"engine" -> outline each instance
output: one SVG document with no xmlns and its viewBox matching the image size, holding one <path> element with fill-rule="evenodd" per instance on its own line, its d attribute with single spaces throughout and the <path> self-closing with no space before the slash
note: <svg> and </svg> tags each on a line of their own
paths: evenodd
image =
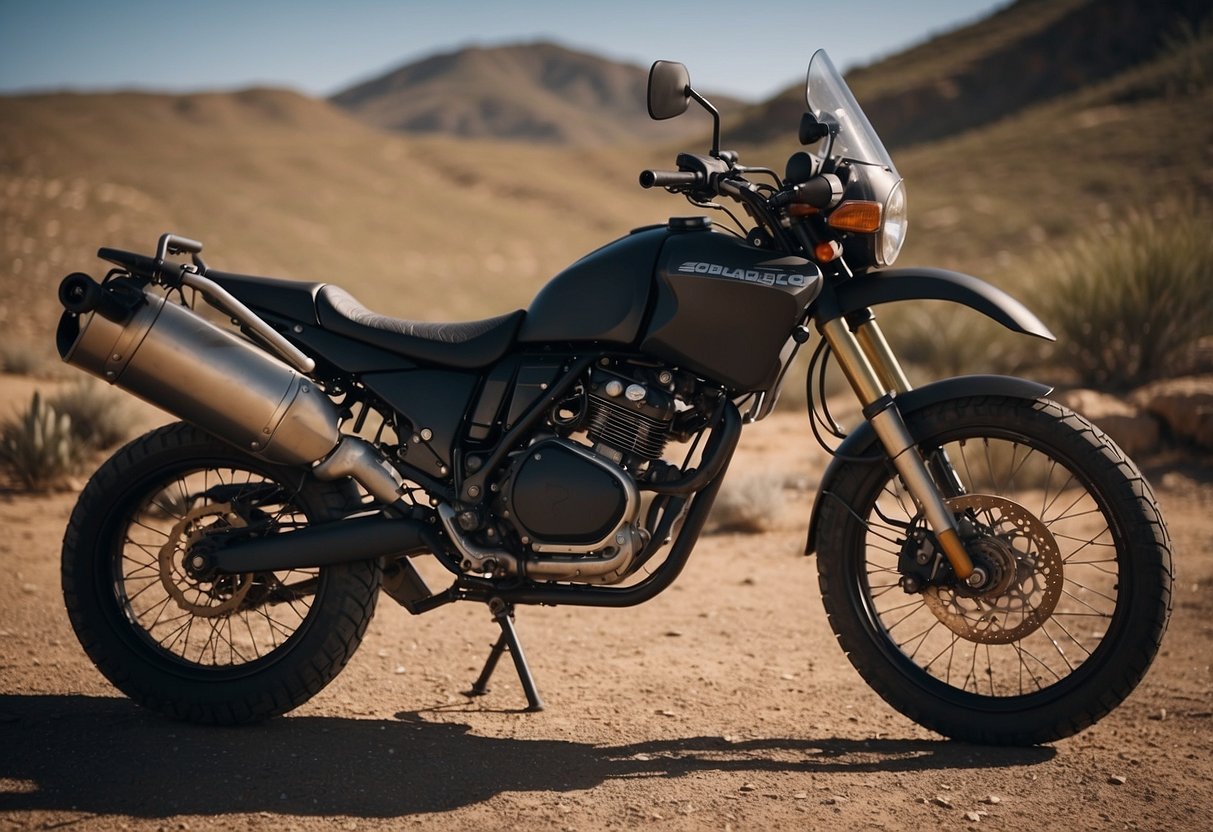
<svg viewBox="0 0 1213 832">
<path fill-rule="evenodd" d="M 661 456 L 668 441 L 676 411 L 670 375 L 646 370 L 627 375 L 597 366 L 590 373 L 576 417 L 561 422 L 567 436 L 549 436 L 532 444 L 512 465 L 496 504 L 497 516 L 508 522 L 525 549 L 534 554 L 526 559 L 526 573 L 532 577 L 608 583 L 622 579 L 637 554 L 649 540 L 649 533 L 638 523 L 641 504 L 636 478 Z M 589 446 L 569 437 L 583 432 Z"/>
</svg>

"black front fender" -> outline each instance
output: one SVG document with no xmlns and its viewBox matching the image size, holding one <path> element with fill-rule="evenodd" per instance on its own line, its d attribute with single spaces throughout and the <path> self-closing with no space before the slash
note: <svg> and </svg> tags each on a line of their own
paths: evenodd
<svg viewBox="0 0 1213 832">
<path fill-rule="evenodd" d="M 1034 400 L 1048 395 L 1053 389 L 1046 385 L 1020 378 L 994 375 L 969 375 L 940 380 L 896 396 L 896 405 L 903 416 L 946 400 L 986 396 L 997 396 Z M 822 503 L 843 467 L 848 464 L 884 464 L 887 459 L 870 424 L 865 421 L 849 434 L 835 452 L 835 457 L 827 468 L 820 483 L 810 519 L 805 554 L 810 555 L 816 551 L 817 525 Z"/>
<path fill-rule="evenodd" d="M 836 286 L 835 293 L 839 309 L 843 315 L 876 305 L 907 300 L 943 300 L 968 306 L 995 320 L 1010 330 L 1054 341 L 1056 337 L 1031 311 L 1009 294 L 973 276 L 940 269 L 924 268 L 902 268 L 874 272 L 849 279 Z"/>
</svg>

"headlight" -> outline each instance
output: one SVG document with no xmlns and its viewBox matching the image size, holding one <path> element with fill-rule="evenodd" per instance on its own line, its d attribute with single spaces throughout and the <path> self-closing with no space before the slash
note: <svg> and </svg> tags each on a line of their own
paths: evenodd
<svg viewBox="0 0 1213 832">
<path fill-rule="evenodd" d="M 878 233 L 877 252 L 879 263 L 882 267 L 890 266 L 898 256 L 905 240 L 908 223 L 906 196 L 904 180 L 899 180 L 889 194 L 884 204 L 882 225 Z"/>
</svg>

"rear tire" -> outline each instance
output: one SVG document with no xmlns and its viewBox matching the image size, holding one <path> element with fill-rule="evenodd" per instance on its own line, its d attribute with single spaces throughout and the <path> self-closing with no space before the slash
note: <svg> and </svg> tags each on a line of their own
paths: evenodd
<svg viewBox="0 0 1213 832">
<path fill-rule="evenodd" d="M 317 569 L 208 578 L 190 575 L 184 566 L 186 547 L 209 532 L 256 522 L 272 528 L 295 527 L 337 518 L 345 500 L 338 486 L 314 480 L 305 471 L 266 464 L 191 426 L 179 423 L 155 430 L 123 447 L 93 475 L 77 502 L 66 531 L 62 555 L 62 587 L 71 624 L 90 659 L 113 684 L 137 702 L 175 718 L 205 724 L 251 723 L 290 711 L 316 694 L 342 670 L 359 644 L 374 613 L 380 579 L 378 561 L 363 561 Z"/>
<path fill-rule="evenodd" d="M 907 565 L 905 540 L 923 527 L 921 519 L 887 464 L 845 465 L 823 499 L 819 521 L 819 581 L 830 624 L 853 665 L 880 697 L 917 723 L 954 739 L 986 744 L 1031 745 L 1067 737 L 1096 722 L 1120 704 L 1141 680 L 1158 649 L 1170 614 L 1172 574 L 1168 535 L 1152 491 L 1136 467 L 1095 425 L 1050 401 L 995 398 L 944 401 L 908 415 L 905 422 L 923 455 L 943 447 L 967 492 L 997 496 L 967 499 L 1007 507 L 978 514 L 1013 547 L 991 545 L 1013 561 L 1001 594 L 975 599 L 945 587 L 907 593 L 899 584 Z M 1044 525 L 1012 520 L 1024 508 Z"/>
</svg>

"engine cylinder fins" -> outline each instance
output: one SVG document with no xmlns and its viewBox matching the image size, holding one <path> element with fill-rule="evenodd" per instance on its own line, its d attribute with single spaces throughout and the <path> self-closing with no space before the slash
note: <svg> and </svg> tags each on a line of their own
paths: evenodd
<svg viewBox="0 0 1213 832">
<path fill-rule="evenodd" d="M 660 459 L 669 440 L 671 421 L 662 421 L 643 414 L 603 397 L 591 396 L 587 435 L 595 442 L 601 442 L 623 453 L 635 454 L 650 460 Z"/>
</svg>

